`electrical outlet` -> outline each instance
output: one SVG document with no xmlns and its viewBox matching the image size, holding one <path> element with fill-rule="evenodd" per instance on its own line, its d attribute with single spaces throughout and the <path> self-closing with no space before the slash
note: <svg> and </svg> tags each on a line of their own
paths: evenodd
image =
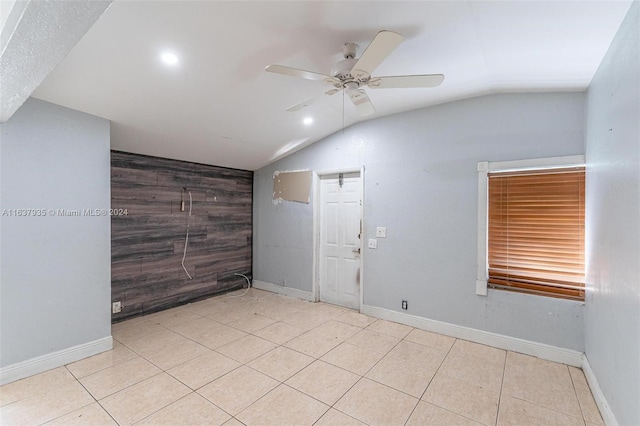
<svg viewBox="0 0 640 426">
<path fill-rule="evenodd" d="M 379 238 L 386 238 L 387 234 L 387 228 L 385 227 L 377 227 L 376 232 L 376 236 Z"/>
<path fill-rule="evenodd" d="M 408 308 L 408 302 L 406 300 L 402 300 L 402 308 L 403 310 L 407 310 Z"/>
<path fill-rule="evenodd" d="M 118 313 L 122 311 L 122 303 L 121 301 L 117 301 L 112 303 L 112 312 L 113 314 Z"/>
<path fill-rule="evenodd" d="M 372 249 L 376 249 L 377 247 L 377 240 L 375 239 L 369 239 L 368 242 L 368 248 Z"/>
</svg>

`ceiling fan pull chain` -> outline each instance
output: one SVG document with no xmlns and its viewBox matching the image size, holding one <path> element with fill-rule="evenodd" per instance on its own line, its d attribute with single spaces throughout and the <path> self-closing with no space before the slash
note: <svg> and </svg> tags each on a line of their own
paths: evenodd
<svg viewBox="0 0 640 426">
<path fill-rule="evenodd" d="M 342 127 L 342 132 L 344 135 L 345 127 L 345 92 L 343 88 L 342 93 L 342 122 L 343 120 Z"/>
</svg>

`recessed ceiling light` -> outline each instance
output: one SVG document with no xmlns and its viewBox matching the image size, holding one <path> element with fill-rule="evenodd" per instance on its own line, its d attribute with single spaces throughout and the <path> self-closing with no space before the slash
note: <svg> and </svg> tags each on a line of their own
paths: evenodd
<svg viewBox="0 0 640 426">
<path fill-rule="evenodd" d="M 305 119 L 304 117 L 303 124 L 307 125 L 311 125 L 313 122 L 314 121 L 312 117 L 306 117 Z"/>
<path fill-rule="evenodd" d="M 165 64 L 169 65 L 173 65 L 177 64 L 178 60 L 178 57 L 174 54 L 170 52 L 166 52 L 161 55 L 161 59 Z"/>
</svg>

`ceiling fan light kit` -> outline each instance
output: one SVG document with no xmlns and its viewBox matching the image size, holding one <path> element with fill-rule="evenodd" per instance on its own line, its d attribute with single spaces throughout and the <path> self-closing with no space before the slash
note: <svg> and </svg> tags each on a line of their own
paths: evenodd
<svg viewBox="0 0 640 426">
<path fill-rule="evenodd" d="M 371 76 L 373 72 L 395 49 L 404 40 L 401 35 L 392 31 L 383 30 L 377 34 L 363 53 L 360 58 L 356 58 L 356 53 L 359 46 L 354 42 L 345 43 L 342 52 L 344 59 L 338 62 L 332 69 L 329 76 L 322 74 L 281 65 L 268 65 L 264 71 L 300 78 L 325 82 L 335 87 L 325 92 L 326 95 L 332 95 L 340 91 L 344 91 L 362 117 L 375 113 L 375 109 L 365 90 L 361 89 L 365 86 L 375 89 L 402 88 L 426 88 L 439 86 L 444 81 L 444 74 L 434 74 L 376 77 Z M 302 109 L 316 101 L 322 96 L 316 96 L 285 109 L 292 112 Z"/>
</svg>

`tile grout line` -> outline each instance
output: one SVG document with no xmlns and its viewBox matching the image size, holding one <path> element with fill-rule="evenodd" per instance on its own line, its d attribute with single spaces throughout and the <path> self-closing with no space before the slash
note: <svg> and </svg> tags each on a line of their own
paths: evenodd
<svg viewBox="0 0 640 426">
<path fill-rule="evenodd" d="M 409 420 L 414 413 L 416 409 L 423 397 L 426 392 L 433 381 L 445 360 L 450 353 L 452 349 L 455 344 L 459 339 L 455 338 L 453 342 L 442 359 L 442 360 L 419 398 L 418 397 L 418 402 L 412 411 L 409 417 L 405 422 L 405 426 Z M 438 406 L 438 407 L 446 410 L 452 412 L 449 410 Z M 462 414 L 454 413 L 460 415 Z"/>
<path fill-rule="evenodd" d="M 445 360 L 450 353 L 456 341 L 460 340 L 456 338 L 455 339 L 453 343 L 447 351 L 447 352 L 440 363 L 434 374 L 427 385 L 427 386 L 420 397 L 420 401 L 422 398 L 426 392 L 436 376 L 440 370 Z"/>
<path fill-rule="evenodd" d="M 584 413 L 583 407 L 576 388 L 576 384 L 570 369 L 568 366 L 566 366 L 572 385 L 576 399 L 578 402 L 578 406 L 579 406 L 583 424 L 587 425 L 586 424 L 586 419 Z"/>
<path fill-rule="evenodd" d="M 188 394 L 182 397 L 177 400 L 170 403 L 163 407 L 162 407 L 145 417 L 145 419 L 151 416 L 156 413 L 164 409 L 170 405 L 192 394 L 196 394 L 205 399 L 209 403 L 216 407 L 228 415 L 232 418 L 242 423 L 233 415 L 198 393 L 197 390 L 204 387 L 221 377 L 223 377 L 243 366 L 251 368 L 244 363 L 239 363 L 239 365 L 227 372 L 221 376 L 211 381 L 206 383 L 195 390 L 185 383 L 161 367 L 155 364 L 150 360 L 149 360 L 141 354 L 137 354 L 157 367 L 163 372 L 180 383 L 187 387 L 190 391 Z M 163 327 L 167 330 L 175 333 L 197 344 L 206 348 L 211 351 L 223 356 L 230 358 L 227 356 L 219 352 L 215 349 L 213 349 L 194 340 L 189 337 L 185 336 L 180 333 L 165 326 L 163 324 L 155 323 L 156 324 Z M 208 317 L 204 315 L 200 315 L 196 313 L 201 318 L 205 318 L 227 327 L 235 328 L 226 324 L 224 324 L 214 319 Z M 177 367 L 198 358 L 198 355 L 174 367 L 169 368 L 171 369 Z M 243 336 L 224 345 L 220 347 L 222 347 L 235 342 L 245 337 L 247 337 Z M 137 423 L 144 419 L 140 419 Z M 251 335 L 249 332 L 247 335 Z M 192 322 L 190 321 L 184 321 L 187 322 Z"/>
<path fill-rule="evenodd" d="M 318 357 L 314 356 L 311 356 L 314 360 L 309 364 L 299 370 L 293 374 L 283 381 L 280 381 L 278 378 L 279 385 L 272 389 L 264 395 L 259 398 L 239 413 L 238 414 L 248 409 L 254 404 L 265 397 L 280 385 L 283 385 L 312 399 L 328 407 L 325 411 L 314 423 L 314 424 L 318 422 L 326 413 L 333 409 L 352 418 L 356 419 L 355 418 L 335 408 L 335 404 L 345 395 L 358 383 L 364 378 L 364 376 L 350 371 L 323 360 L 321 358 L 328 353 L 340 345 L 346 342 L 346 339 L 344 339 L 336 346 L 319 355 Z M 300 372 L 316 361 L 320 361 L 339 369 L 343 370 L 352 374 L 356 374 L 360 377 L 343 393 L 342 393 L 334 403 L 330 405 L 303 391 L 295 388 L 285 382 Z M 298 353 L 306 356 L 310 356 L 310 355 L 292 348 L 285 346 L 285 343 L 294 339 L 297 337 L 304 335 L 320 327 L 330 321 L 336 319 L 332 317 L 312 328 L 297 336 L 290 339 L 288 341 L 278 345 L 274 350 L 280 347 L 294 351 Z M 339 321 L 341 323 L 353 326 L 360 328 L 360 330 L 353 335 L 358 334 L 358 333 L 368 327 L 362 327 L 355 325 Z M 248 365 L 247 365 L 250 361 L 243 365 L 256 371 L 262 374 L 265 374 L 261 372 Z M 235 416 L 233 418 L 239 421 Z M 256 357 L 256 359 L 260 357 Z"/>
<path fill-rule="evenodd" d="M 188 388 L 190 391 L 187 395 L 160 408 L 147 416 L 143 419 L 140 419 L 137 423 L 147 418 L 172 404 L 177 401 L 182 399 L 194 393 L 195 393 L 202 397 L 202 396 L 185 383 L 179 379 L 175 377 L 166 370 L 153 362 L 140 353 L 136 351 L 132 348 L 128 346 L 124 343 L 114 338 L 116 340 L 121 344 L 139 356 L 143 359 L 155 366 L 162 371 L 149 377 L 124 388 L 110 395 L 113 395 L 123 390 L 131 387 L 163 373 L 167 374 L 169 376 Z M 208 349 L 219 354 L 220 353 L 188 337 L 183 335 L 178 332 L 173 330 L 162 324 L 154 322 L 148 319 L 146 321 L 157 325 L 164 328 L 166 330 L 175 333 L 180 336 Z M 224 412 L 234 418 L 232 415 L 205 398 L 207 401 L 223 411 Z M 98 400 L 96 400 L 112 419 L 113 417 L 102 405 Z M 182 365 L 199 357 L 197 356 L 188 360 L 178 365 Z M 201 315 L 195 313 L 201 318 L 206 318 L 215 322 L 219 322 Z M 242 364 L 234 369 L 230 371 L 232 371 L 245 364 Z M 207 383 L 200 387 L 204 387 L 209 383 Z M 120 424 L 114 419 L 119 426 Z M 199 318 L 192 320 L 193 322 Z M 184 321 L 187 322 L 192 322 L 190 321 Z M 229 373 L 228 371 L 225 375 Z"/>
<path fill-rule="evenodd" d="M 299 370 L 282 381 L 267 374 L 265 375 L 278 381 L 278 385 L 263 395 L 255 401 L 254 401 L 247 407 L 237 414 L 239 414 L 243 412 L 256 403 L 265 397 L 280 385 L 284 385 L 293 390 L 301 393 L 304 395 L 317 401 L 328 407 L 326 411 L 320 416 L 316 422 L 320 420 L 327 412 L 333 408 L 333 405 L 330 406 L 322 401 L 321 401 L 306 393 L 294 388 L 284 382 L 294 376 L 316 361 L 320 361 L 325 362 L 320 359 L 324 355 L 335 348 L 330 349 L 325 353 L 322 354 L 318 357 L 312 356 L 310 357 L 314 359 L 311 363 L 303 367 Z M 270 341 L 254 334 L 255 333 L 273 324 L 269 324 L 259 329 L 252 332 L 247 332 L 249 335 L 269 341 L 269 342 L 277 345 L 277 346 L 264 354 L 262 354 L 253 359 L 241 364 L 233 370 L 244 366 L 251 369 L 261 374 L 266 374 L 261 371 L 257 370 L 249 365 L 248 364 L 254 360 L 259 358 L 267 353 L 275 350 L 280 347 L 291 350 L 295 352 L 306 356 L 310 356 L 310 355 L 285 346 L 286 343 L 313 330 L 334 319 L 332 316 L 325 321 L 297 336 L 293 337 L 285 342 L 281 343 L 278 343 Z M 237 417 L 223 410 L 226 413 L 230 415 L 234 419 L 241 423 L 242 423 Z M 274 318 L 263 315 L 261 315 L 276 321 L 275 323 L 284 322 Z M 222 377 L 230 373 L 231 372 L 226 372 Z M 341 367 L 336 366 L 334 367 L 342 369 Z M 209 401 L 212 404 L 217 407 L 218 406 Z M 214 352 L 221 353 L 216 351 L 212 349 Z M 349 325 L 353 324 L 343 323 Z M 363 328 L 356 326 L 357 327 L 361 329 Z M 245 332 L 247 331 L 241 330 L 239 330 Z M 232 341 L 228 344 L 233 343 Z M 332 366 L 333 364 L 328 363 Z M 212 382 L 216 380 L 215 378 Z M 206 384 L 202 386 L 203 388 Z M 348 390 L 344 393 L 348 392 Z"/>
<path fill-rule="evenodd" d="M 509 397 L 535 406 L 552 412 L 578 420 L 582 420 L 583 425 L 587 422 L 573 415 L 560 411 L 551 408 L 536 402 L 530 401 L 516 396 L 508 395 Z"/>
<path fill-rule="evenodd" d="M 561 366 L 567 369 L 574 391 L 574 395 L 578 403 L 580 409 L 580 413 L 581 417 L 577 417 L 569 413 L 555 409 L 534 401 L 529 400 L 513 395 L 504 395 L 511 398 L 516 399 L 535 406 L 561 415 L 566 416 L 582 421 L 585 426 L 587 422 L 584 416 L 582 410 L 573 381 L 573 377 L 571 375 L 569 370 L 569 366 L 565 364 L 553 362 L 553 363 Z M 517 352 L 507 351 L 507 353 L 513 353 L 518 354 Z M 506 364 L 505 366 L 505 373 L 506 371 Z"/>
<path fill-rule="evenodd" d="M 496 414 L 496 418 L 495 425 L 497 426 L 499 420 L 500 414 L 500 407 L 502 399 L 502 395 L 504 383 L 505 373 L 506 375 L 506 369 L 508 354 L 509 351 L 505 351 L 505 355 L 503 364 L 502 369 L 502 374 L 498 403 Z"/>
<path fill-rule="evenodd" d="M 454 342 L 451 346 L 447 352 L 440 365 L 434 374 L 427 387 L 420 398 L 420 400 L 446 411 L 469 420 L 476 423 L 483 424 L 479 420 L 471 418 L 461 413 L 456 412 L 444 407 L 435 404 L 422 399 L 422 398 L 428 389 L 431 384 L 433 380 L 444 363 L 444 362 L 451 352 L 454 346 L 457 341 L 464 341 L 464 339 L 455 338 Z M 443 373 L 444 376 L 451 377 L 447 375 Z M 469 357 L 474 358 L 473 355 Z M 503 373 L 504 375 L 504 368 Z M 506 359 L 506 353 L 505 356 Z"/>
<path fill-rule="evenodd" d="M 99 400 L 95 398 L 91 392 L 85 387 L 83 383 L 81 383 L 79 379 L 74 376 L 68 368 L 67 365 L 64 366 L 67 371 L 74 377 L 74 381 L 75 379 L 81 387 L 82 386 L 85 390 L 91 397 L 102 409 L 116 424 L 120 425 L 116 420 L 111 414 L 109 411 L 107 411 L 105 407 L 103 407 Z M 92 404 L 87 404 L 86 406 L 80 408 L 83 408 Z M 65 414 L 66 415 L 77 410 L 74 410 L 69 413 Z M 64 416 L 61 416 L 57 418 L 60 418 Z"/>
</svg>

